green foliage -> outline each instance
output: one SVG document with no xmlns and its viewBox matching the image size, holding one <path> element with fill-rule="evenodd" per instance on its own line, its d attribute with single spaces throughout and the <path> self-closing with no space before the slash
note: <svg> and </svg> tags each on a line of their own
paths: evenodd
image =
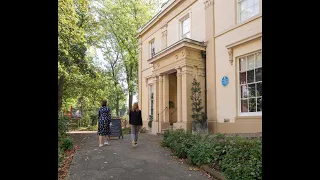
<svg viewBox="0 0 320 180">
<path fill-rule="evenodd" d="M 149 115 L 148 127 L 151 128 L 152 128 L 153 115 Z"/>
<path fill-rule="evenodd" d="M 123 128 L 122 131 L 123 134 L 131 134 L 131 128 L 130 127 L 128 128 Z"/>
<path fill-rule="evenodd" d="M 227 179 L 233 180 L 238 179 L 236 180 L 262 179 L 262 144 L 261 139 L 256 139 L 248 140 L 245 138 L 236 137 L 235 139 L 231 140 L 226 154 L 221 163 L 221 167 Z"/>
<path fill-rule="evenodd" d="M 63 160 L 64 158 L 64 152 L 61 147 L 62 146 L 58 146 L 58 168 L 59 166 Z"/>
<path fill-rule="evenodd" d="M 67 117 L 61 116 L 63 117 L 58 117 L 58 137 L 61 138 L 65 137 L 67 132 L 68 132 L 69 120 L 69 118 Z"/>
<path fill-rule="evenodd" d="M 200 121 L 202 120 L 201 115 L 203 109 L 202 102 L 201 93 L 200 82 L 198 82 L 194 77 L 192 84 L 192 89 L 191 87 L 192 95 L 190 97 L 192 101 L 192 119 L 196 121 Z"/>
<path fill-rule="evenodd" d="M 174 152 L 174 154 L 180 158 L 188 158 L 192 163 L 199 166 L 205 164 L 209 164 L 217 166 L 229 180 L 249 180 L 262 179 L 262 143 L 261 138 L 230 137 L 227 137 L 222 134 L 212 135 L 208 135 L 192 134 L 180 129 L 179 130 L 167 131 L 163 134 L 162 146 L 171 148 Z"/>
<path fill-rule="evenodd" d="M 68 138 L 64 138 L 61 143 L 61 147 L 64 151 L 71 150 L 73 147 L 73 143 L 72 139 Z"/>
<path fill-rule="evenodd" d="M 192 89 L 191 87 L 192 94 L 190 97 L 192 101 L 192 115 L 191 115 L 193 120 L 192 123 L 192 130 L 195 132 L 199 132 L 200 130 L 207 130 L 207 118 L 205 112 L 203 112 L 203 108 L 201 94 L 200 82 L 198 82 L 194 77 L 192 84 Z M 207 131 L 203 131 L 205 132 Z"/>
<path fill-rule="evenodd" d="M 77 130 L 81 131 L 98 131 L 98 125 L 93 126 L 83 127 L 82 127 Z"/>
</svg>

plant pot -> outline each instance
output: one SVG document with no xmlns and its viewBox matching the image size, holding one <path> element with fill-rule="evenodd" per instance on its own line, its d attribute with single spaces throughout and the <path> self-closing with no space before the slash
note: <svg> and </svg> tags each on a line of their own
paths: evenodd
<svg viewBox="0 0 320 180">
<path fill-rule="evenodd" d="M 193 121 L 192 122 L 192 134 L 207 134 L 208 132 L 207 122 Z"/>
</svg>

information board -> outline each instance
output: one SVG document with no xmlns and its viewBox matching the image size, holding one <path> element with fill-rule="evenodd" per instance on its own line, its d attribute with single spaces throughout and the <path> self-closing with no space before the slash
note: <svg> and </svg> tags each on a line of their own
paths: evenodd
<svg viewBox="0 0 320 180">
<path fill-rule="evenodd" d="M 112 125 L 111 126 L 111 132 L 110 137 L 119 137 L 119 140 L 121 136 L 123 140 L 122 128 L 121 123 L 121 119 L 119 118 L 112 118 L 111 121 Z"/>
</svg>

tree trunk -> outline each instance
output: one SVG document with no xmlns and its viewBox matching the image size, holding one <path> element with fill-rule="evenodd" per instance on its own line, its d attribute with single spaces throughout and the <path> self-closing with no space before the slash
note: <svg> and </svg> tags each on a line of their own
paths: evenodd
<svg viewBox="0 0 320 180">
<path fill-rule="evenodd" d="M 133 102 L 133 97 L 132 92 L 129 91 L 129 109 L 132 109 L 132 102 L 133 104 L 132 100 Z"/>
<path fill-rule="evenodd" d="M 65 76 L 63 75 L 59 78 L 58 85 L 58 113 L 61 111 L 62 103 L 63 87 L 65 80 Z"/>
<path fill-rule="evenodd" d="M 119 100 L 119 95 L 117 95 L 116 100 L 117 101 L 116 104 L 116 114 L 119 118 L 120 116 L 119 111 L 120 113 Z"/>
</svg>

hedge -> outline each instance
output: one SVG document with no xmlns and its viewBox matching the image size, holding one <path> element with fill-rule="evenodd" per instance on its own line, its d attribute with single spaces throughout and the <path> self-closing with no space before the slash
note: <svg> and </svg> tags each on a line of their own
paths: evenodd
<svg viewBox="0 0 320 180">
<path fill-rule="evenodd" d="M 251 180 L 262 179 L 262 142 L 261 138 L 247 138 L 238 136 L 232 137 L 227 137 L 221 134 L 215 135 L 195 135 L 181 129 L 165 132 L 162 141 L 162 146 L 167 147 L 173 150 L 174 154 L 180 158 L 188 158 L 191 163 L 198 166 L 204 165 L 208 165 L 216 167 L 222 172 L 227 179 L 232 180 Z"/>
</svg>

